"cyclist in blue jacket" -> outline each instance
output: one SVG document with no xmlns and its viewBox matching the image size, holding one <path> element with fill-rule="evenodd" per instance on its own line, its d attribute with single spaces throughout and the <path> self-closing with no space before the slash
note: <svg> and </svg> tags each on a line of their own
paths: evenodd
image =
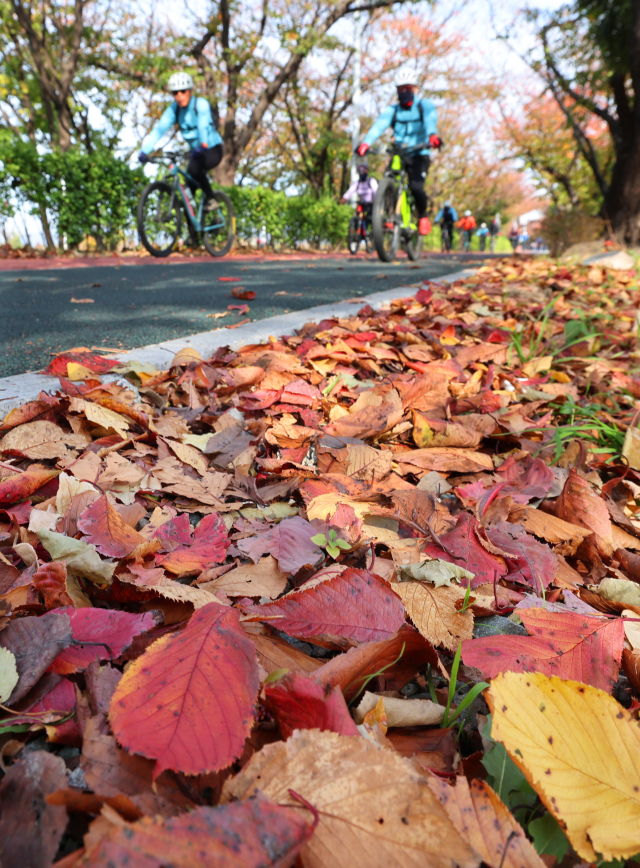
<svg viewBox="0 0 640 868">
<path fill-rule="evenodd" d="M 169 78 L 168 89 L 174 96 L 175 100 L 166 110 L 144 141 L 138 158 L 141 163 L 147 162 L 148 155 L 166 132 L 177 124 L 184 139 L 191 148 L 191 155 L 186 171 L 197 183 L 189 182 L 189 187 L 194 195 L 199 185 L 203 189 L 206 199 L 205 210 L 211 210 L 218 206 L 206 172 L 219 165 L 223 155 L 223 142 L 214 124 L 210 103 L 205 98 L 193 96 L 194 83 L 190 74 L 183 72 L 176 72 Z"/>
<path fill-rule="evenodd" d="M 458 219 L 457 211 L 451 204 L 450 200 L 446 200 L 439 211 L 435 219 L 436 224 L 440 224 L 441 230 L 442 245 L 446 253 L 451 252 L 453 240 L 453 232 L 454 226 Z"/>
<path fill-rule="evenodd" d="M 417 152 L 410 153 L 402 157 L 409 177 L 409 186 L 412 191 L 419 214 L 419 233 L 426 236 L 430 230 L 430 223 L 426 215 L 427 205 L 427 197 L 424 187 L 430 164 L 430 150 L 439 148 L 443 142 L 437 134 L 437 112 L 432 100 L 416 98 L 418 88 L 414 76 L 410 73 L 400 75 L 396 80 L 398 103 L 385 109 L 374 123 L 364 140 L 357 150 L 361 157 L 365 155 L 372 145 L 387 128 L 392 127 L 396 144 L 407 147 L 423 143 L 427 146 Z"/>
</svg>

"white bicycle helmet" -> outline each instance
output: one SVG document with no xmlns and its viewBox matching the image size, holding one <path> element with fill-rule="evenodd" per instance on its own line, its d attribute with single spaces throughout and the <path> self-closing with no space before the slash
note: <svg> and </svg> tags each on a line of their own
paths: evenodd
<svg viewBox="0 0 640 868">
<path fill-rule="evenodd" d="M 170 78 L 167 85 L 167 89 L 171 92 L 174 93 L 181 90 L 192 89 L 194 88 L 194 82 L 192 77 L 190 74 L 183 72 L 175 72 Z"/>
<path fill-rule="evenodd" d="M 466 210 L 464 213 L 464 216 L 467 217 L 472 216 L 472 212 L 470 210 Z"/>
<path fill-rule="evenodd" d="M 396 88 L 409 85 L 418 87 L 417 77 L 415 73 L 410 71 L 404 71 L 398 73 L 395 78 L 395 84 Z"/>
<path fill-rule="evenodd" d="M 450 200 L 446 200 L 444 203 L 444 207 L 451 207 L 451 202 Z"/>
</svg>

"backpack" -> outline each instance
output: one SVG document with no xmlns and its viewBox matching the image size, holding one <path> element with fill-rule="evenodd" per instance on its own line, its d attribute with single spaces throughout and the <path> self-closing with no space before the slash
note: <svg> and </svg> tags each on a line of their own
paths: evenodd
<svg viewBox="0 0 640 868">
<path fill-rule="evenodd" d="M 219 131 L 220 125 L 220 117 L 218 108 L 216 103 L 209 101 L 209 104 L 211 115 L 213 125 L 216 131 Z M 176 106 L 175 111 L 175 123 L 178 127 L 178 113 L 177 104 L 173 103 Z"/>
<path fill-rule="evenodd" d="M 218 108 L 217 103 L 209 102 L 211 113 L 213 125 L 215 130 L 219 132 L 220 126 L 220 117 Z"/>
<path fill-rule="evenodd" d="M 390 126 L 395 130 L 396 121 L 398 112 L 401 107 L 402 106 L 396 105 L 394 109 L 394 112 Z M 421 99 L 419 100 L 418 105 L 420 116 L 420 123 L 424 128 L 424 111 Z M 411 123 L 411 121 L 402 122 L 405 126 L 409 123 Z"/>
<path fill-rule="evenodd" d="M 443 212 L 442 221 L 443 223 L 453 225 L 454 220 L 452 210 L 448 207 L 444 207 Z"/>
</svg>

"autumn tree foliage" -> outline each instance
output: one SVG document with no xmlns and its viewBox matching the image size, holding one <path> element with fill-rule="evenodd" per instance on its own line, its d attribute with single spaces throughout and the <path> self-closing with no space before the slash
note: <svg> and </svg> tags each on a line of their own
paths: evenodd
<svg viewBox="0 0 640 868">
<path fill-rule="evenodd" d="M 629 0 L 610 2 L 603 0 L 577 0 L 573 4 L 564 6 L 550 16 L 534 13 L 530 15 L 537 28 L 537 46 L 528 58 L 531 66 L 543 81 L 546 93 L 552 98 L 565 120 L 565 130 L 573 137 L 577 161 L 590 171 L 600 204 L 600 213 L 620 240 L 629 244 L 638 244 L 640 240 L 640 118 L 637 107 L 640 91 L 640 5 Z M 536 160 L 546 163 L 544 147 L 536 151 Z M 527 146 L 522 146 L 520 156 L 527 158 Z M 604 130 L 609 142 L 603 146 Z"/>
<path fill-rule="evenodd" d="M 559 209 L 580 208 L 591 214 L 597 213 L 601 203 L 601 193 L 590 167 L 578 145 L 564 113 L 553 96 L 546 92 L 531 94 L 517 112 L 502 106 L 501 121 L 495 128 L 497 140 L 507 156 L 521 160 L 530 171 L 539 192 Z M 589 134 L 594 150 L 608 175 L 613 155 L 610 141 L 605 125 L 597 118 L 588 118 L 583 110 L 580 117 Z"/>
</svg>

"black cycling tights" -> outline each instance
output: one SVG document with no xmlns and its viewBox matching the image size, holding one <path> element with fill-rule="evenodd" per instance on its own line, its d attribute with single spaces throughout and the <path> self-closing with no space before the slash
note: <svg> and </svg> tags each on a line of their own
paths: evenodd
<svg viewBox="0 0 640 868">
<path fill-rule="evenodd" d="M 188 184 L 194 195 L 198 185 L 202 188 L 207 199 L 213 198 L 214 194 L 207 175 L 208 171 L 216 167 L 221 161 L 223 154 L 223 145 L 219 144 L 200 153 L 191 155 L 187 168 L 188 173 L 198 184 Z"/>
<path fill-rule="evenodd" d="M 413 194 L 420 219 L 426 214 L 428 200 L 424 188 L 425 183 L 430 164 L 430 157 L 427 155 L 416 155 L 410 160 L 405 161 L 408 174 L 409 187 Z"/>
</svg>

